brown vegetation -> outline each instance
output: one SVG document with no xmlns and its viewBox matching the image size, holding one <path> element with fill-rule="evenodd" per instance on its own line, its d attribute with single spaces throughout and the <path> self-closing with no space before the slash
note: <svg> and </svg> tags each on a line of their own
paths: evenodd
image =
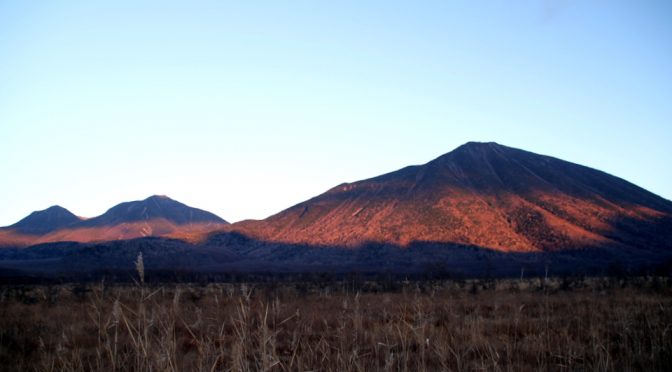
<svg viewBox="0 0 672 372">
<path fill-rule="evenodd" d="M 26 371 L 83 370 L 163 371 L 276 370 L 364 371 L 387 370 L 424 371 L 447 370 L 668 370 L 672 369 L 672 293 L 667 279 L 645 278 L 626 281 L 613 279 L 555 280 L 545 283 L 540 279 L 485 281 L 403 282 L 383 285 L 369 282 L 340 282 L 328 284 L 290 283 L 281 284 L 138 285 L 130 286 L 113 285 L 10 286 L 0 288 L 0 364 L 4 370 Z"/>
</svg>

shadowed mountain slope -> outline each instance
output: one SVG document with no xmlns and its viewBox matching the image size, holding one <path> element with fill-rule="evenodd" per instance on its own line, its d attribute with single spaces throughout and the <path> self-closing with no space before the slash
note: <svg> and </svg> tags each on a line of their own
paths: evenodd
<svg viewBox="0 0 672 372">
<path fill-rule="evenodd" d="M 604 246 L 670 248 L 672 203 L 633 184 L 600 171 L 554 158 L 496 144 L 470 142 L 424 165 L 407 167 L 400 170 L 363 181 L 342 184 L 318 196 L 261 221 L 245 221 L 232 226 L 236 229 L 259 239 L 289 243 L 355 246 L 368 242 L 381 242 L 404 245 L 420 241 L 462 244 L 509 252 L 534 252 Z"/>
<path fill-rule="evenodd" d="M 10 226 L 9 227 L 21 233 L 37 235 L 44 234 L 61 229 L 66 228 L 81 221 L 81 219 L 66 209 L 56 205 L 41 211 L 36 211 L 18 222 Z"/>
</svg>

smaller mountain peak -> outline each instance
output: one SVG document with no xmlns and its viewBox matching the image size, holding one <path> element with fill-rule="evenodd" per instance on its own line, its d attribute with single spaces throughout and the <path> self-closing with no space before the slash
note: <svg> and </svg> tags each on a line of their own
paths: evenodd
<svg viewBox="0 0 672 372">
<path fill-rule="evenodd" d="M 172 199 L 166 195 L 160 195 L 156 194 L 158 195 L 153 195 L 145 199 L 145 201 L 171 201 L 174 199 Z"/>
<path fill-rule="evenodd" d="M 227 223 L 226 221 L 215 215 L 209 212 L 188 206 L 165 195 L 152 195 L 143 200 L 124 202 L 117 205 L 111 208 L 102 215 L 85 221 L 84 225 L 89 226 L 111 226 L 123 223 L 138 221 L 147 221 L 155 219 L 164 219 L 179 225 L 198 223 Z"/>
<path fill-rule="evenodd" d="M 44 234 L 73 224 L 81 220 L 76 216 L 66 209 L 58 205 L 54 205 L 46 209 L 33 212 L 28 216 L 11 226 L 21 232 L 31 234 Z"/>
<path fill-rule="evenodd" d="M 35 211 L 30 215 L 56 215 L 75 216 L 70 211 L 63 207 L 59 205 L 53 205 L 43 210 Z"/>
<path fill-rule="evenodd" d="M 65 212 L 70 213 L 67 209 L 59 205 L 53 205 L 42 211 L 38 211 L 41 212 L 47 212 L 51 213 L 58 212 Z"/>
<path fill-rule="evenodd" d="M 458 147 L 457 149 L 461 149 L 463 148 L 467 149 L 472 148 L 486 148 L 501 147 L 503 146 L 495 142 L 484 142 L 470 141 Z"/>
<path fill-rule="evenodd" d="M 172 199 L 166 195 L 162 194 L 156 194 L 149 197 L 147 198 L 150 199 Z"/>
</svg>

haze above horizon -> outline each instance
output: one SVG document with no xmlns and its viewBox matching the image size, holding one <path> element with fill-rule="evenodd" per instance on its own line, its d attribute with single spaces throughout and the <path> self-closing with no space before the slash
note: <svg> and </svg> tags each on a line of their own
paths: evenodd
<svg viewBox="0 0 672 372">
<path fill-rule="evenodd" d="M 0 188 L 0 226 L 10 225 L 34 211 L 58 204 L 81 216 L 96 216 L 117 203 L 163 194 L 194 207 L 208 210 L 231 222 L 249 218 L 263 218 L 343 183 L 376 176 L 408 165 L 425 163 L 469 141 L 490 141 L 567 160 L 611 173 L 672 200 L 672 124 L 672 3 L 664 1 L 560 1 L 444 3 L 439 1 L 399 2 L 346 2 L 246 3 L 199 1 L 185 3 L 116 1 L 104 3 L 80 2 L 0 2 L 0 171 L 4 175 Z"/>
</svg>

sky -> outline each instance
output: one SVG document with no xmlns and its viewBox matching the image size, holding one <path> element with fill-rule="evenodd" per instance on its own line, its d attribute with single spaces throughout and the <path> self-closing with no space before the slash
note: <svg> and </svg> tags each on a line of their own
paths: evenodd
<svg viewBox="0 0 672 372">
<path fill-rule="evenodd" d="M 0 226 L 12 224 L 31 212 L 58 204 L 85 218 L 98 215 L 118 203 L 163 194 L 194 207 L 206 209 L 230 221 L 265 218 L 343 182 L 352 182 L 431 160 L 469 141 L 493 141 L 600 169 L 634 183 L 668 199 L 672 197 L 672 4 L 669 0 L 445 1 L 34 1 L 0 0 Z"/>
</svg>

